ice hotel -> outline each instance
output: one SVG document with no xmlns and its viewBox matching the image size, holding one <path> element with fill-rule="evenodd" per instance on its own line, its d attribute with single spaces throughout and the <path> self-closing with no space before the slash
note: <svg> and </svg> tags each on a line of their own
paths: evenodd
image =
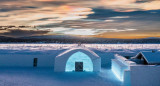
<svg viewBox="0 0 160 86">
<path fill-rule="evenodd" d="M 149 52 L 141 52 L 137 54 L 138 55 L 130 57 L 129 59 L 125 58 L 125 55 L 122 56 L 114 53 L 108 52 L 109 53 L 103 52 L 101 52 L 96 50 L 78 46 L 79 47 L 74 47 L 72 48 L 53 51 L 38 51 L 34 52 L 30 51 L 13 51 L 1 52 L 0 55 L 0 67 L 35 67 L 33 68 L 42 67 L 48 67 L 52 68 L 56 72 L 99 72 L 101 71 L 101 67 L 106 67 L 110 68 L 116 77 L 122 82 L 124 86 L 160 86 L 160 52 L 153 52 L 155 51 Z"/>
</svg>

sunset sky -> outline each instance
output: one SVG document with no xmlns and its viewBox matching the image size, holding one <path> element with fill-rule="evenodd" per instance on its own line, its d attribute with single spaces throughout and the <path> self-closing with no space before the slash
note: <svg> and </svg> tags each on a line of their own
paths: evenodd
<svg viewBox="0 0 160 86">
<path fill-rule="evenodd" d="M 86 37 L 90 37 L 111 38 L 121 38 L 126 39 L 139 38 L 156 37 L 160 37 L 160 0 L 0 0 L 0 26 L 13 25 L 18 26 L 22 25 L 29 26 L 37 26 L 36 28 L 32 27 L 24 28 L 9 28 L 5 29 L 0 27 L 0 36 L 21 37 L 27 36 L 56 35 L 70 35 Z"/>
</svg>

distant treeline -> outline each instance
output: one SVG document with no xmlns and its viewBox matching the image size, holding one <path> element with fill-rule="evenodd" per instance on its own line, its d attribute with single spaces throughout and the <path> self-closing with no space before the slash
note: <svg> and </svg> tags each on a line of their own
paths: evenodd
<svg viewBox="0 0 160 86">
<path fill-rule="evenodd" d="M 158 38 L 154 39 L 156 38 L 150 39 L 115 39 L 99 38 L 16 38 L 4 37 L 0 37 L 0 43 L 114 43 L 118 44 L 127 43 L 134 43 L 132 44 L 141 43 L 160 43 L 160 39 Z"/>
</svg>

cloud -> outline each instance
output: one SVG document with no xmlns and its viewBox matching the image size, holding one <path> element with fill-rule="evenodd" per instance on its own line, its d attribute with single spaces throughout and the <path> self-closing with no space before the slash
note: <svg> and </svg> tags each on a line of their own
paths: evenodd
<svg viewBox="0 0 160 86">
<path fill-rule="evenodd" d="M 88 18 L 86 19 L 93 19 L 97 20 L 95 19 L 101 20 L 99 19 L 104 20 L 116 20 L 114 21 L 118 20 L 125 21 L 123 20 L 128 21 L 133 21 L 137 20 L 138 22 L 138 20 L 143 21 L 151 21 L 149 20 L 155 21 L 156 19 L 156 21 L 160 20 L 159 17 L 160 10 L 156 10 L 142 11 L 125 12 L 119 12 L 108 9 L 100 8 L 102 9 L 98 8 L 95 8 L 94 10 L 93 8 L 94 14 L 90 14 Z"/>
<path fill-rule="evenodd" d="M 153 0 L 155 1 L 145 2 L 147 3 L 142 3 L 140 4 L 142 8 L 142 9 L 147 10 L 159 10 L 160 8 L 160 1 L 158 0 Z"/>
<path fill-rule="evenodd" d="M 107 10 L 106 12 L 102 12 L 102 15 L 96 16 L 98 19 L 98 17 L 102 17 L 108 15 L 113 14 L 114 16 L 118 16 L 121 17 L 115 12 L 127 12 L 141 10 L 152 10 L 159 9 L 159 4 L 160 2 L 157 0 L 113 0 L 79 0 L 81 1 L 75 0 L 0 0 L 0 12 L 1 10 L 0 18 L 3 22 L 0 25 L 43 25 L 53 23 L 59 23 L 68 20 L 77 20 L 84 19 L 90 17 L 90 15 L 95 13 L 93 9 L 101 7 L 102 8 L 109 9 L 112 11 Z M 44 18 L 51 18 L 44 21 L 39 20 L 41 19 L 46 19 Z M 141 2 L 142 3 L 137 3 L 137 2 Z"/>
<path fill-rule="evenodd" d="M 45 35 L 50 31 L 44 30 L 35 30 L 21 29 L 9 29 L 5 30 L 0 30 L 1 31 L 0 35 L 2 36 L 15 37 L 20 37 L 33 36 L 41 35 Z"/>
<path fill-rule="evenodd" d="M 129 31 L 133 31 L 137 29 L 131 29 L 127 28 L 121 29 L 108 29 L 110 28 L 106 29 L 108 28 L 98 29 L 93 29 L 95 28 L 89 29 L 83 29 L 85 28 L 79 29 L 72 28 L 62 27 L 55 27 L 51 28 L 46 28 L 51 31 L 49 32 L 52 33 L 59 34 L 74 35 L 82 35 L 89 36 L 102 34 L 108 32 L 118 32 Z"/>
<path fill-rule="evenodd" d="M 11 12 L 10 11 L 6 11 L 1 13 L 0 16 L 9 15 L 6 17 L 0 17 L 0 20 L 5 20 L 0 24 L 2 25 L 6 25 L 6 24 L 10 25 L 14 24 L 13 25 L 43 25 L 49 23 L 47 24 L 53 23 L 57 23 L 67 20 L 76 20 L 86 18 L 89 16 L 86 16 L 93 13 L 91 8 L 88 8 L 76 6 L 59 6 L 57 7 L 42 7 L 30 8 L 26 10 L 23 10 L 21 7 L 21 10 L 15 10 Z M 41 19 L 45 19 L 47 20 L 45 21 L 39 20 Z M 45 18 L 49 18 L 51 19 L 47 19 Z M 9 9 L 12 10 L 14 9 Z"/>
<path fill-rule="evenodd" d="M 129 16 L 116 16 L 114 17 L 109 17 L 112 18 L 118 19 L 125 18 L 129 18 Z"/>
<path fill-rule="evenodd" d="M 47 34 L 58 34 L 81 35 L 98 35 L 107 33 L 108 34 L 113 33 L 113 32 L 117 34 L 120 33 L 124 33 L 129 35 L 129 33 L 138 33 L 138 31 L 148 34 L 153 30 L 153 31 L 160 32 L 159 30 L 159 26 L 160 18 L 159 20 L 160 6 L 160 1 L 158 0 L 0 0 L 0 21 L 1 21 L 0 25 L 34 25 L 39 26 L 38 30 L 35 30 L 35 28 L 30 29 L 28 28 L 24 30 L 25 29 L 20 29 L 21 32 L 26 36 L 32 35 Z M 14 34 L 20 31 L 17 29 L 12 30 L 1 30 L 0 34 L 8 36 L 22 36 L 23 34 Z M 131 29 L 131 28 L 135 28 L 136 29 Z"/>
<path fill-rule="evenodd" d="M 160 2 L 159 0 L 101 0 L 101 4 L 103 4 L 103 6 L 109 9 L 112 9 L 116 11 L 123 12 L 128 12 L 140 10 L 156 10 L 160 9 L 160 4 L 159 6 Z"/>
</svg>

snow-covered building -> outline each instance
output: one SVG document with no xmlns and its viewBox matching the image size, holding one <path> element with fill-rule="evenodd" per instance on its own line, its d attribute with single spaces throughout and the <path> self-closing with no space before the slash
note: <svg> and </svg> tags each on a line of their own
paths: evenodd
<svg viewBox="0 0 160 86">
<path fill-rule="evenodd" d="M 117 77 L 119 79 L 122 81 L 123 81 L 124 86 L 160 86 L 160 64 L 159 66 L 160 62 L 160 52 L 141 52 L 136 55 L 137 56 L 130 58 L 132 59 L 127 59 L 124 57 L 119 55 L 115 55 L 115 59 L 112 60 L 112 70 L 113 72 Z"/>
<path fill-rule="evenodd" d="M 24 50 L 20 51 L 14 50 L 1 51 L 0 54 L 0 67 L 45 67 L 52 68 L 56 71 L 54 72 L 60 72 L 77 71 L 95 72 L 97 72 L 101 70 L 101 57 L 100 57 L 93 51 L 87 48 L 81 47 L 75 47 L 71 48 L 58 50 L 42 51 L 32 51 Z"/>
<path fill-rule="evenodd" d="M 101 67 L 101 59 L 97 54 L 90 50 L 86 48 L 71 48 L 73 49 L 65 50 L 67 51 L 61 53 L 55 58 L 54 69 L 57 72 L 72 71 L 86 71 L 93 72 L 91 71 L 95 72 L 100 71 Z"/>
<path fill-rule="evenodd" d="M 123 82 L 124 86 L 160 86 L 160 52 L 141 52 L 136 55 L 135 56 L 130 58 L 130 56 L 132 56 L 136 53 L 133 52 L 123 51 L 120 50 L 118 53 L 113 51 L 107 50 L 101 50 L 94 48 L 87 48 L 84 46 L 75 46 L 71 45 L 70 47 L 67 46 L 62 48 L 62 47 L 57 48 L 57 46 L 48 46 L 36 49 L 38 47 L 34 45 L 32 46 L 24 47 L 25 49 L 21 48 L 23 47 L 18 47 L 11 49 L 9 48 L 13 48 L 10 46 L 6 48 L 8 49 L 1 49 L 0 52 L 0 68 L 5 67 L 19 67 L 17 68 L 24 67 L 28 67 L 32 68 L 41 67 L 48 67 L 52 69 L 56 72 L 70 72 L 77 71 L 96 72 L 101 71 L 101 67 L 103 67 L 110 71 L 110 66 L 113 73 L 114 74 L 112 76 L 113 77 L 117 76 L 116 77 Z M 106 73 L 102 73 L 107 77 L 111 77 Z M 127 57 L 125 57 L 129 55 L 129 59 Z M 109 74 L 113 74 L 112 73 L 108 73 Z M 104 72 L 103 69 L 102 72 Z"/>
<path fill-rule="evenodd" d="M 160 64 L 160 52 L 157 52 L 154 51 L 150 52 L 141 52 L 134 58 L 131 60 L 135 59 L 135 62 L 141 64 L 152 65 L 156 65 Z"/>
</svg>

